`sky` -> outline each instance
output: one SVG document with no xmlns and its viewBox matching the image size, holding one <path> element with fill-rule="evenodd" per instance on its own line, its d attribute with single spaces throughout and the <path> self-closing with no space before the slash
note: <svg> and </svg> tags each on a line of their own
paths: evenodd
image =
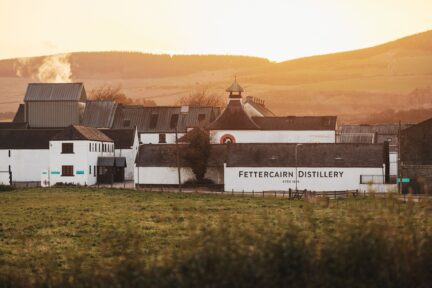
<svg viewBox="0 0 432 288">
<path fill-rule="evenodd" d="M 432 0 L 251 0 L 72 0 L 0 0 L 0 59 L 83 51 L 136 51 L 152 53 L 185 54 L 224 54 L 247 55 L 264 57 L 274 61 L 281 61 L 301 57 L 364 48 L 432 29 Z"/>
</svg>

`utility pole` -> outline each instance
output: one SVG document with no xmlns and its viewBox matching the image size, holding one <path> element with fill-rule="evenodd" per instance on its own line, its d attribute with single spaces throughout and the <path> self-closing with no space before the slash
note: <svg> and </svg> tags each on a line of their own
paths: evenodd
<svg viewBox="0 0 432 288">
<path fill-rule="evenodd" d="M 397 174 L 398 194 L 401 194 L 402 192 L 402 172 L 401 153 L 401 121 L 399 121 L 398 134 L 398 172 Z"/>
<path fill-rule="evenodd" d="M 295 172 L 296 176 L 295 181 L 295 189 L 297 193 L 298 190 L 298 182 L 297 184 L 298 180 L 298 147 L 302 145 L 303 144 L 296 144 L 295 149 Z"/>
</svg>

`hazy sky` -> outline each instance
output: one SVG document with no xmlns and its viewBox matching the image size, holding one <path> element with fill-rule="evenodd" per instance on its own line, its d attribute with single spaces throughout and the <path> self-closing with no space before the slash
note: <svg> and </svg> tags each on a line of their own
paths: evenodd
<svg viewBox="0 0 432 288">
<path fill-rule="evenodd" d="M 0 0 L 0 58 L 7 58 L 77 51 L 110 51 L 115 50 L 160 53 L 240 54 L 266 57 L 278 61 L 299 57 L 366 47 L 427 30 L 432 29 L 432 0 L 255 0 L 126 0 L 120 1 L 98 0 Z"/>
</svg>

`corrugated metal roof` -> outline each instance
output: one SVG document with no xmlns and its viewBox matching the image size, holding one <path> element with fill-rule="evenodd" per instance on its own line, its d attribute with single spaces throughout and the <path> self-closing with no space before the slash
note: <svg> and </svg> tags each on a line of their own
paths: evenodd
<svg viewBox="0 0 432 288">
<path fill-rule="evenodd" d="M 84 102 L 86 99 L 86 94 L 85 89 L 83 83 L 30 83 L 27 88 L 27 90 L 24 99 L 25 102 L 30 101 L 80 101 Z"/>
<path fill-rule="evenodd" d="M 387 124 L 375 124 L 367 125 L 369 124 L 353 125 L 341 125 L 341 133 L 368 133 L 389 134 L 398 134 L 399 127 L 399 123 L 391 123 Z M 402 129 L 404 129 L 410 126 L 412 126 L 408 124 L 402 124 Z"/>
<path fill-rule="evenodd" d="M 49 149 L 49 141 L 53 136 L 61 131 L 57 129 L 37 129 L 31 130 L 25 129 L 27 130 L 0 130 L 0 149 Z"/>
<path fill-rule="evenodd" d="M 107 142 L 112 142 L 114 141 L 102 132 L 95 128 L 77 125 L 71 125 L 54 136 L 51 140 L 87 140 Z"/>
<path fill-rule="evenodd" d="M 111 128 L 113 124 L 115 114 L 118 104 L 113 101 L 96 100 L 94 101 L 87 101 L 86 106 L 84 112 L 82 123 L 83 125 L 98 128 Z"/>
<path fill-rule="evenodd" d="M 382 168 L 386 160 L 384 153 L 385 149 L 384 144 L 335 144 L 331 143 L 307 144 L 303 144 L 297 147 L 297 162 L 295 156 L 296 144 L 268 143 L 256 144 L 246 143 L 248 144 L 212 145 L 211 154 L 209 161 L 209 167 L 223 167 L 224 162 L 229 167 L 296 167 L 296 162 L 298 167 L 377 167 Z M 136 161 L 138 167 L 177 167 L 176 154 L 176 148 L 174 144 L 160 145 L 145 144 L 140 146 Z M 186 161 L 181 158 L 181 166 L 187 167 Z M 180 156 L 185 145 L 180 144 Z"/>
<path fill-rule="evenodd" d="M 344 133 L 340 135 L 339 142 L 342 143 L 375 143 L 376 135 L 375 133 Z"/>
<path fill-rule="evenodd" d="M 252 120 L 258 125 L 261 130 L 336 130 L 336 126 L 337 116 L 304 116 L 300 117 L 292 116 L 286 117 L 252 117 Z"/>
<path fill-rule="evenodd" d="M 132 106 L 124 106 L 119 109 L 119 113 L 116 113 L 115 119 L 112 127 L 117 129 L 126 128 L 130 128 L 136 126 L 139 133 L 174 133 L 176 125 L 179 132 L 186 132 L 188 128 L 199 127 L 203 127 L 215 119 L 220 112 L 219 108 L 213 107 L 189 107 L 188 112 L 186 113 L 181 113 L 181 107 L 176 107 L 158 106 L 154 107 Z M 176 117 L 178 117 L 178 121 L 174 121 Z"/>
</svg>

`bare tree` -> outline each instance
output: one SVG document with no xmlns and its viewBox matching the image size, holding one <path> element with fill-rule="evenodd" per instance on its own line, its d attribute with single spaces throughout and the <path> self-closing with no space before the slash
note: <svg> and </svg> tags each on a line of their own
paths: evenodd
<svg viewBox="0 0 432 288">
<path fill-rule="evenodd" d="M 147 99 L 143 98 L 138 99 L 134 99 L 127 97 L 125 93 L 122 90 L 122 86 L 120 85 L 115 86 L 107 85 L 103 85 L 99 87 L 91 90 L 89 94 L 89 98 L 93 100 L 109 100 L 114 101 L 120 104 L 131 105 L 155 106 L 157 104 L 152 100 Z"/>
<path fill-rule="evenodd" d="M 188 95 L 181 96 L 176 103 L 178 105 L 199 106 L 203 106 L 222 107 L 226 105 L 226 99 L 222 95 L 214 93 L 209 93 L 209 89 L 205 86 L 204 88 L 198 89 Z"/>
</svg>

